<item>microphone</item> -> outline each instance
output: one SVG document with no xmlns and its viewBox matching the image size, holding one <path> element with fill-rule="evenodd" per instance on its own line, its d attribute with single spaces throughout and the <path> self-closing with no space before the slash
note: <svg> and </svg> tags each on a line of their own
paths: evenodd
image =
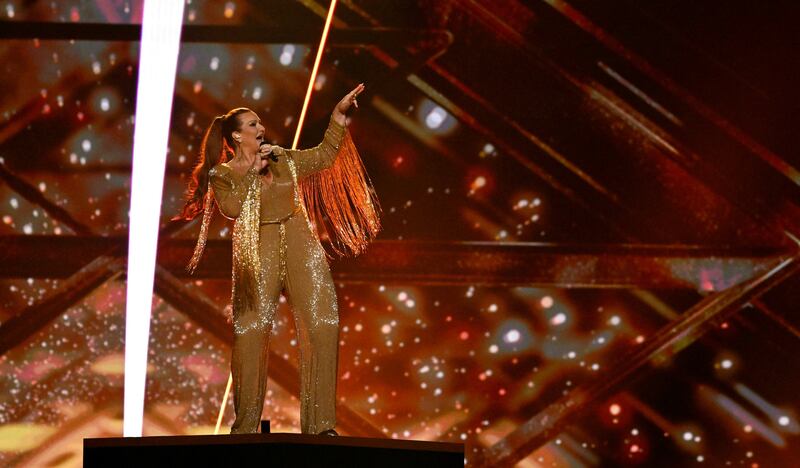
<svg viewBox="0 0 800 468">
<path fill-rule="evenodd" d="M 270 151 L 268 158 L 274 162 L 278 162 L 278 159 L 277 155 L 276 155 Z M 265 142 L 262 142 L 259 147 L 261 147 L 269 144 Z"/>
</svg>

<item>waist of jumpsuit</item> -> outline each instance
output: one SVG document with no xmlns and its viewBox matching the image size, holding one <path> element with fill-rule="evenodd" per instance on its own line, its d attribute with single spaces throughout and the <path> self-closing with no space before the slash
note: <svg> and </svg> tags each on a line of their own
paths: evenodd
<svg viewBox="0 0 800 468">
<path fill-rule="evenodd" d="M 300 212 L 301 208 L 299 204 L 295 204 L 293 211 L 288 214 L 279 218 L 270 220 L 261 220 L 258 225 L 261 226 L 272 224 L 281 224 L 287 221 L 296 214 Z"/>
</svg>

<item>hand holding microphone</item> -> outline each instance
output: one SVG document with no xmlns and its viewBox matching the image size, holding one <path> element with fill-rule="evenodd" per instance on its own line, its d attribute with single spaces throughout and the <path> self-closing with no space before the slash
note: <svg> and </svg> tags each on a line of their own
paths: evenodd
<svg viewBox="0 0 800 468">
<path fill-rule="evenodd" d="M 265 142 L 261 142 L 257 155 L 259 158 L 259 171 L 263 176 L 268 170 L 269 160 L 276 162 L 278 161 L 278 157 L 273 152 L 273 146 Z"/>
<path fill-rule="evenodd" d="M 273 146 L 265 142 L 262 142 L 259 147 L 258 156 L 263 160 L 269 158 L 274 162 L 278 162 L 278 156 L 272 153 Z"/>
</svg>

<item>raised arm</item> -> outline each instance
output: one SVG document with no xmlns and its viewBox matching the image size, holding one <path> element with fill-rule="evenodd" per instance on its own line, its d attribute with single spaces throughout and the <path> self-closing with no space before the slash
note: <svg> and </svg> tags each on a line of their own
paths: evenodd
<svg viewBox="0 0 800 468">
<path fill-rule="evenodd" d="M 314 148 L 303 150 L 290 150 L 290 154 L 293 158 L 297 167 L 298 177 L 302 178 L 329 168 L 333 165 L 338 153 L 346 132 L 346 115 L 352 106 L 358 107 L 357 97 L 365 88 L 363 83 L 357 86 L 337 103 L 332 114 L 322 142 Z"/>
<path fill-rule="evenodd" d="M 220 164 L 211 169 L 209 173 L 211 186 L 217 204 L 222 214 L 229 219 L 234 219 L 239 216 L 243 204 L 246 199 L 248 189 L 252 183 L 254 178 L 258 177 L 258 168 L 254 166 L 242 175 L 238 175 L 235 171 L 226 165 Z"/>
<path fill-rule="evenodd" d="M 298 178 L 302 179 L 317 172 L 330 168 L 333 164 L 346 131 L 346 127 L 336 122 L 332 116 L 322 142 L 315 147 L 303 150 L 286 150 L 294 160 L 297 170 Z"/>
</svg>

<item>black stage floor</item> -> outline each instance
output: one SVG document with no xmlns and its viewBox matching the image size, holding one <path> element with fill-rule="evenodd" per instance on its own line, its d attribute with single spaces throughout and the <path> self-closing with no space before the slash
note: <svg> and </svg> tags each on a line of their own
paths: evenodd
<svg viewBox="0 0 800 468">
<path fill-rule="evenodd" d="M 452 443 L 369 438 L 338 436 L 334 437 L 286 433 L 260 434 L 132 437 L 126 438 L 102 438 L 84 439 L 84 467 L 140 467 L 149 468 L 262 466 L 269 467 L 377 467 L 383 468 L 404 467 L 443 467 L 464 468 L 464 444 Z"/>
</svg>

